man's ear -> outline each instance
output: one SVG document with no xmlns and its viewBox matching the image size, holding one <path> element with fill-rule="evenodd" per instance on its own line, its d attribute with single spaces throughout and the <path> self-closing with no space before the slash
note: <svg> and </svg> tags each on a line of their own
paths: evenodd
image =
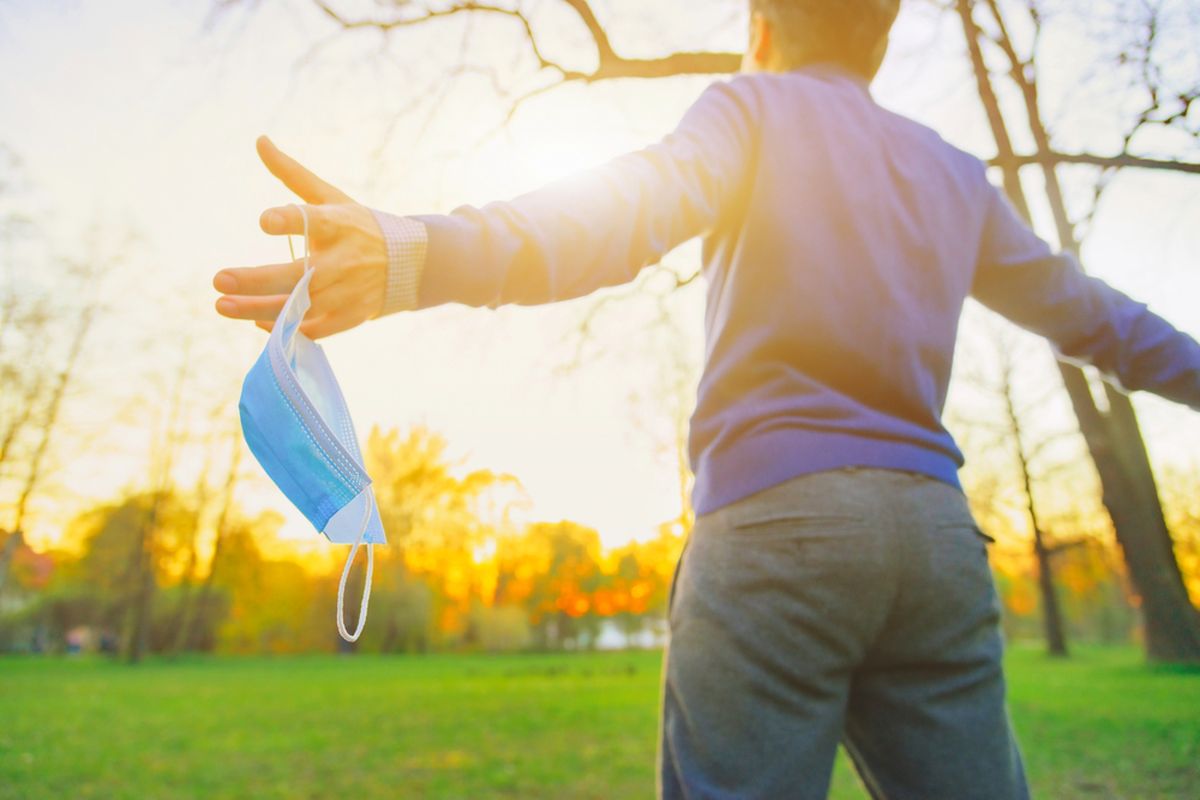
<svg viewBox="0 0 1200 800">
<path fill-rule="evenodd" d="M 758 72 L 767 70 L 771 59 L 772 33 L 771 27 L 767 19 L 761 12 L 756 11 L 751 13 L 749 43 L 743 61 L 742 69 L 746 72 Z"/>
</svg>

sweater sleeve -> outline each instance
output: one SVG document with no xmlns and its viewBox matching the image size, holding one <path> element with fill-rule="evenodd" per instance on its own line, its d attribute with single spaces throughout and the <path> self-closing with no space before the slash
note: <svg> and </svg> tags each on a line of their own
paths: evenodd
<svg viewBox="0 0 1200 800">
<path fill-rule="evenodd" d="M 453 302 L 476 306 L 549 303 L 584 296 L 600 288 L 626 283 L 677 245 L 715 226 L 745 174 L 751 135 L 749 101 L 735 81 L 711 85 L 686 114 L 675 131 L 653 146 L 618 158 L 602 166 L 511 200 L 479 207 L 462 206 L 449 214 L 414 217 L 425 226 L 428 242 L 418 301 L 420 308 Z"/>
<path fill-rule="evenodd" d="M 1074 256 L 1056 253 L 1033 232 L 999 190 L 989 185 L 988 209 L 972 293 L 981 303 L 1027 329 L 1047 338 L 1064 359 L 1095 366 L 1126 390 L 1146 390 L 1200 410 L 1200 344 L 1146 307 L 1098 279 L 1085 274 Z"/>
</svg>

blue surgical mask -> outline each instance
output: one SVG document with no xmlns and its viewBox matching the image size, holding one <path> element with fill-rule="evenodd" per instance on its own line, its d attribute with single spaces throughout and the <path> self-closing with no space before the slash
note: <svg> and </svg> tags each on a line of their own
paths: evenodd
<svg viewBox="0 0 1200 800">
<path fill-rule="evenodd" d="M 353 545 L 344 566 L 338 590 L 337 625 L 341 637 L 353 643 L 361 634 L 367 615 L 373 568 L 373 545 L 385 543 L 383 528 L 347 406 L 323 349 L 298 330 L 310 303 L 309 286 L 313 273 L 309 263 L 308 222 L 304 208 L 300 208 L 304 221 L 304 274 L 292 291 L 276 321 L 266 347 L 245 378 L 239 406 L 243 432 L 247 445 L 267 474 L 304 516 L 333 543 Z M 367 570 L 357 626 L 352 635 L 346 630 L 343 612 L 343 598 L 347 578 L 358 549 L 367 544 Z"/>
</svg>

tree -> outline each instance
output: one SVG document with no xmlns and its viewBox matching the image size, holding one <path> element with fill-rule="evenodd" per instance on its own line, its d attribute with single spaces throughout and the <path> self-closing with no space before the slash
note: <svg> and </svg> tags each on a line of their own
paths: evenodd
<svg viewBox="0 0 1200 800">
<path fill-rule="evenodd" d="M 181 419 L 182 407 L 189 367 L 190 343 L 185 342 L 170 397 L 168 416 L 162 439 L 151 456 L 151 470 L 155 483 L 150 493 L 150 507 L 139 529 L 139 535 L 129 551 L 126 573 L 129 596 L 125 606 L 121 637 L 121 654 L 130 663 L 137 663 L 146 651 L 151 628 L 152 606 L 157 585 L 153 567 L 157 550 L 157 539 L 172 484 L 173 467 L 184 437 Z"/>
<path fill-rule="evenodd" d="M 14 448 L 36 416 L 52 373 L 44 360 L 34 357 L 43 346 L 51 320 L 49 297 L 32 290 L 22 278 L 18 264 L 33 238 L 31 221 L 19 209 L 26 193 L 20 161 L 12 151 L 0 144 L 0 176 L 0 233 L 3 237 L 0 253 L 0 365 L 0 383 L 6 390 L 0 398 L 0 478 L 8 477 L 13 467 Z M 0 555 L 0 577 L 6 563 Z M 15 533 L 20 525 L 11 525 Z"/>
<path fill-rule="evenodd" d="M 197 553 L 195 537 L 190 541 L 190 559 L 182 580 L 183 584 L 175 628 L 176 632 L 171 651 L 176 653 L 192 648 L 195 644 L 194 628 L 198 617 L 206 618 L 209 612 L 214 581 L 223 552 L 234 504 L 234 495 L 238 479 L 243 450 L 240 430 L 233 429 L 229 438 L 230 461 L 221 490 L 220 503 L 213 526 L 213 545 L 206 572 L 196 592 L 191 592 L 191 582 L 195 573 Z M 207 465 L 201 473 L 197 495 L 197 529 L 208 498 Z"/>
<path fill-rule="evenodd" d="M 1038 417 L 1044 415 L 1054 418 L 1054 408 L 1048 408 L 1048 400 L 1058 393 L 1056 385 L 1047 388 L 1044 382 L 1035 380 L 1031 392 L 1026 380 L 1031 372 L 1037 373 L 1038 360 L 1030 350 L 1032 343 L 1023 340 L 1011 326 L 999 319 L 991 319 L 976 328 L 988 344 L 989 355 L 972 353 L 966 358 L 962 376 L 972 389 L 982 393 L 998 408 L 994 418 L 966 417 L 955 411 L 954 418 L 969 429 L 982 430 L 987 438 L 974 448 L 988 464 L 993 480 L 1005 486 L 994 485 L 972 497 L 977 503 L 986 498 L 992 505 L 1003 504 L 1007 494 L 1015 498 L 1011 506 L 1029 522 L 1045 640 L 1050 656 L 1067 657 L 1067 631 L 1055 576 L 1055 565 L 1060 554 L 1093 541 L 1090 537 L 1060 538 L 1051 536 L 1048 519 L 1037 499 L 1054 475 L 1075 464 L 1077 454 L 1068 446 L 1068 440 L 1079 438 L 1076 430 L 1041 424 Z M 1002 453 L 1004 457 L 1002 466 L 995 461 Z"/>
<path fill-rule="evenodd" d="M 482 470 L 458 474 L 446 454 L 447 441 L 421 426 L 406 432 L 372 430 L 368 437 L 365 457 L 389 545 L 377 556 L 374 619 L 387 619 L 380 630 L 387 631 L 381 648 L 423 649 L 425 630 L 414 611 L 421 610 L 436 617 L 436 629 L 443 635 L 473 638 L 470 617 L 473 602 L 485 598 L 481 575 L 476 567 L 477 553 L 494 539 L 496 517 L 503 517 L 510 502 L 505 493 L 521 491 L 516 479 Z"/>
<path fill-rule="evenodd" d="M 1082 370 L 1061 360 L 1058 367 L 1101 480 L 1103 501 L 1110 514 L 1133 581 L 1141 597 L 1148 657 L 1163 661 L 1200 661 L 1200 613 L 1190 602 L 1174 552 L 1146 450 L 1130 399 L 1109 385 L 1103 387 L 1108 410 L 1101 409 Z M 999 152 L 996 161 L 1003 171 L 1005 188 L 1020 212 L 1031 221 L 1030 207 L 1021 181 L 1020 166 L 1035 163 L 1041 168 L 1061 247 L 1079 254 L 1079 244 L 1067 211 L 1063 189 L 1056 168 L 1058 164 L 1040 106 L 1037 78 L 1036 45 L 1025 59 L 1019 57 L 1005 17 L 996 1 L 956 0 L 977 84 Z M 1038 150 L 1030 159 L 1015 155 L 1007 122 L 980 44 L 985 34 L 975 18 L 975 9 L 986 5 L 995 27 L 990 37 L 1006 57 L 1011 79 L 1020 91 L 1028 124 Z M 1037 36 L 1042 24 L 1038 3 L 1022 5 Z M 1129 164 L 1127 152 L 1102 164 L 1107 169 L 1119 169 Z M 1196 94 L 1184 94 L 1180 99 L 1185 116 Z M 1197 171 L 1191 166 L 1162 163 L 1161 168 Z M 1143 112 L 1141 125 L 1149 124 L 1151 111 Z M 1125 138 L 1126 150 L 1133 139 L 1132 133 Z"/>
<path fill-rule="evenodd" d="M 21 532 L 28 509 L 28 503 L 43 476 L 43 467 L 69 386 L 75 378 L 80 357 L 96 316 L 97 303 L 90 299 L 81 310 L 72 333 L 65 358 L 57 373 L 50 378 L 49 390 L 45 398 L 37 398 L 43 379 L 41 375 L 34 379 L 34 388 L 28 396 L 29 410 L 20 412 L 18 425 L 30 420 L 34 415 L 32 411 L 36 400 L 42 400 L 41 414 L 37 418 L 38 430 L 36 442 L 27 460 L 26 475 L 16 500 L 16 509 L 13 516 L 13 529 L 17 534 Z M 89 264 L 81 270 L 86 278 L 91 271 Z"/>
<path fill-rule="evenodd" d="M 156 518 L 156 524 L 172 534 L 160 537 L 145 564 L 146 580 L 158 587 L 170 581 L 170 566 L 184 541 L 191 535 L 194 518 L 193 509 L 187 501 L 169 489 L 159 497 L 152 492 L 136 494 L 114 502 L 100 504 L 76 516 L 67 527 L 67 537 L 77 541 L 81 554 L 76 563 L 66 562 L 62 565 L 64 574 L 59 598 L 47 598 L 52 604 L 64 598 L 80 599 L 72 616 L 60 618 L 60 623 L 65 626 L 84 625 L 94 627 L 108 640 L 128 622 L 130 604 L 137 599 L 139 582 L 131 587 L 129 577 L 130 553 L 141 549 L 144 530 L 152 517 Z M 147 647 L 152 643 L 148 624 L 145 639 Z"/>
<path fill-rule="evenodd" d="M 89 236 L 87 257 L 77 259 L 48 251 L 34 223 L 21 212 L 8 210 L 9 199 L 27 200 L 20 186 L 20 163 L 10 151 L 0 145 L 0 159 L 16 178 L 0 183 L 0 232 L 4 244 L 0 254 L 0 384 L 6 389 L 0 396 L 0 489 L 5 489 L 5 479 L 15 484 L 6 547 L 0 547 L 0 591 L 4 584 L 9 562 L 23 538 L 31 502 L 53 469 L 49 458 L 56 433 L 60 433 L 63 405 L 80 380 L 82 358 L 100 310 L 99 289 L 104 277 L 124 260 L 124 243 L 107 250 L 94 229 Z M 27 267 L 30 260 L 59 275 L 63 285 L 74 289 L 52 294 L 30 276 L 38 270 Z"/>
<path fill-rule="evenodd" d="M 1200 175 L 1200 164 L 1132 152 L 1139 131 L 1150 125 L 1195 131 L 1193 108 L 1199 91 L 1186 86 L 1173 92 L 1164 72 L 1155 68 L 1155 49 L 1162 37 L 1158 21 L 1163 2 L 1147 3 L 1144 45 L 1120 56 L 1141 66 L 1150 102 L 1127 134 L 1121 152 L 1109 155 L 1057 150 L 1039 104 L 1036 57 L 1044 16 L 1042 1 L 1019 0 L 1001 5 L 997 0 L 948 0 L 933 4 L 958 15 L 966 39 L 969 61 L 999 152 L 990 162 L 1002 170 L 1006 190 L 1028 218 L 1029 205 L 1020 179 L 1026 166 L 1040 170 L 1062 248 L 1079 249 L 1057 170 L 1060 165 L 1088 165 L 1101 171 L 1096 195 L 1114 171 L 1128 168 L 1155 169 Z M 517 67 L 504 73 L 512 82 L 504 86 L 497 68 L 472 62 L 468 26 L 456 61 L 445 65 L 443 89 L 465 74 L 488 73 L 509 101 L 509 119 L 527 99 L 566 84 L 732 72 L 737 69 L 741 55 L 728 52 L 684 51 L 643 58 L 625 58 L 608 33 L 615 19 L 605 18 L 589 0 L 558 0 L 550 3 L 400 2 L 383 7 L 370 16 L 355 15 L 331 0 L 312 0 L 314 7 L 333 24 L 335 34 L 376 33 L 388 37 L 399 31 L 444 25 L 454 18 L 484 18 L 504 26 L 526 50 Z M 1059 369 L 1101 480 L 1104 503 L 1112 519 L 1134 583 L 1141 596 L 1149 658 L 1170 661 L 1200 660 L 1200 614 L 1189 602 L 1172 546 L 1143 441 L 1129 399 L 1113 388 L 1104 388 L 1106 411 L 1092 394 L 1084 373 L 1064 363 Z M 985 42 L 1007 59 L 1007 74 L 1022 99 L 1035 150 L 1018 154 L 1009 132 L 1011 114 L 1000 102 L 983 47 Z M 1007 21 L 1011 8 L 1021 9 L 1034 31 L 1028 56 L 1021 57 Z M 566 39 L 587 42 L 557 56 L 554 43 Z M 436 103 L 442 92 L 414 92 L 421 102 Z M 979 8 L 988 15 L 991 24 L 985 29 L 976 19 Z"/>
<path fill-rule="evenodd" d="M 589 644 L 594 641 L 596 631 L 590 595 L 599 587 L 603 580 L 599 562 L 600 542 L 596 531 L 564 520 L 558 523 L 537 523 L 529 527 L 524 536 L 526 548 L 525 563 L 529 576 L 526 603 L 531 615 L 535 642 L 542 648 L 559 648 L 569 645 Z"/>
<path fill-rule="evenodd" d="M 440 74 L 439 81 L 449 84 L 468 75 L 487 73 L 502 96 L 510 101 L 508 119 L 529 99 L 569 84 L 593 84 L 624 79 L 660 79 L 685 76 L 730 74 L 741 68 L 741 52 L 691 50 L 667 53 L 648 58 L 623 57 L 608 32 L 617 15 L 611 11 L 605 20 L 593 0 L 553 0 L 547 3 L 500 0 L 493 2 L 406 0 L 386 4 L 367 15 L 342 9 L 351 5 L 333 0 L 306 0 L 333 25 L 335 34 L 392 36 L 403 31 L 433 29 L 457 19 L 478 18 L 494 25 L 486 30 L 513 43 L 513 55 L 523 46 L 526 56 L 516 60 L 517 66 L 500 74 L 499 66 L 474 63 L 470 47 L 456 49 Z M 1149 157 L 1126 151 L 1113 156 L 1082 152 L 1064 152 L 1047 147 L 1028 154 L 998 155 L 991 163 L 1013 167 L 1079 164 L 1108 169 L 1136 168 L 1161 169 L 1200 174 L 1200 163 Z M 728 23 L 741 19 L 742 2 L 729 3 Z M 436 103 L 443 93 L 436 91 L 413 91 L 426 102 Z M 959 0 L 929 0 L 930 4 L 953 12 Z M 1170 125 L 1188 121 L 1186 112 L 1171 116 Z M 320 50 L 326 39 L 315 45 L 306 63 Z M 968 6 L 983 5 L 989 0 L 964 0 Z M 236 1 L 221 4 L 220 12 L 240 4 Z M 1183 98 L 1189 107 L 1195 96 L 1190 92 Z M 512 78 L 512 86 L 499 82 L 502 77 Z M 463 28 L 465 39 L 474 31 Z M 552 50 L 562 51 L 562 55 L 549 56 Z M 1151 113 L 1146 122 L 1155 122 Z"/>
</svg>

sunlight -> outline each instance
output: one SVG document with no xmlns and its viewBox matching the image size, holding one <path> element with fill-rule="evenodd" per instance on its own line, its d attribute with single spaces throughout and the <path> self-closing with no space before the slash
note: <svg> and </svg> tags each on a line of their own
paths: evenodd
<svg viewBox="0 0 1200 800">
<path fill-rule="evenodd" d="M 521 173 L 521 184 L 536 186 L 570 176 L 602 164 L 613 156 L 613 144 L 594 131 L 581 131 L 578 126 L 563 122 L 561 112 L 554 118 L 546 119 L 546 114 L 537 115 L 537 125 L 520 125 L 520 131 L 504 147 L 511 155 L 512 163 Z"/>
</svg>

